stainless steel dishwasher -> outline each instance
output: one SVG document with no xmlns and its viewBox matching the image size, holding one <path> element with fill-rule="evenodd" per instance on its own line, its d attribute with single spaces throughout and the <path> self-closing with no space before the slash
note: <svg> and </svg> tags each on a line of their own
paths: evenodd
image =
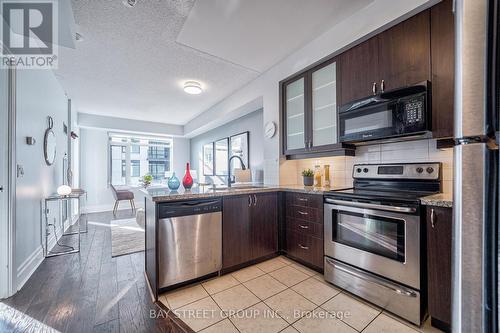
<svg viewBox="0 0 500 333">
<path fill-rule="evenodd" d="M 158 241 L 158 256 L 159 288 L 162 289 L 218 272 L 222 265 L 222 199 L 203 199 L 161 204 L 159 208 Z"/>
</svg>

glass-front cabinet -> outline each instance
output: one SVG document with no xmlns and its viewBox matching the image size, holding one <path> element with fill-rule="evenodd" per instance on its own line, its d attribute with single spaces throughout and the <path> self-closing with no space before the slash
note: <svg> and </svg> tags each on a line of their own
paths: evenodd
<svg viewBox="0 0 500 333">
<path fill-rule="evenodd" d="M 311 73 L 312 79 L 312 139 L 311 148 L 316 147 L 333 145 L 337 143 L 337 102 L 336 75 L 336 62 L 333 62 Z"/>
<path fill-rule="evenodd" d="M 298 79 L 287 84 L 285 89 L 286 129 L 286 140 L 287 150 L 298 150 L 306 148 L 305 131 L 305 76 Z"/>
<path fill-rule="evenodd" d="M 337 62 L 334 58 L 299 74 L 280 83 L 281 94 L 282 134 L 282 153 L 288 158 L 303 158 L 313 154 L 333 152 L 329 155 L 345 155 L 344 146 L 338 143 L 338 124 L 337 71 Z"/>
</svg>

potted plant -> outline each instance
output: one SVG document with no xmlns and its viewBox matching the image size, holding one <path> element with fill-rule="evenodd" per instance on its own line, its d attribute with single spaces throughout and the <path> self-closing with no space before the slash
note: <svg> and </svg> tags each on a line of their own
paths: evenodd
<svg viewBox="0 0 500 333">
<path fill-rule="evenodd" d="M 153 176 L 149 174 L 142 176 L 142 183 L 145 188 L 149 186 L 149 184 L 150 186 L 153 180 Z"/>
<path fill-rule="evenodd" d="M 303 180 L 304 186 L 313 186 L 314 182 L 314 174 L 313 170 L 310 169 L 306 169 L 302 171 Z"/>
</svg>

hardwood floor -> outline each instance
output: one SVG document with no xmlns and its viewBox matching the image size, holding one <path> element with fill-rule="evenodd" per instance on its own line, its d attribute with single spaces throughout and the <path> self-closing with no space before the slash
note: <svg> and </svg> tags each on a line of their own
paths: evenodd
<svg viewBox="0 0 500 333">
<path fill-rule="evenodd" d="M 88 214 L 89 225 L 88 234 L 82 234 L 81 253 L 71 254 L 45 259 L 21 290 L 11 298 L 0 301 L 0 332 L 50 332 L 54 331 L 67 332 L 182 332 L 186 329 L 160 311 L 160 307 L 152 302 L 144 275 L 144 252 L 111 258 L 111 230 L 109 226 L 111 220 L 132 217 L 132 211 L 119 211 L 114 218 L 112 212 Z M 151 313 L 160 314 L 155 317 Z"/>
</svg>

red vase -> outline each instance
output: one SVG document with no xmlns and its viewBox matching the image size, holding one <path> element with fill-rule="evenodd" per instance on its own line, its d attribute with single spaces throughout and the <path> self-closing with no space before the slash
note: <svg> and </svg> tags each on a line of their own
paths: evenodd
<svg viewBox="0 0 500 333">
<path fill-rule="evenodd" d="M 190 165 L 191 164 L 187 163 L 186 168 L 186 172 L 183 178 L 182 182 L 185 189 L 190 190 L 193 185 L 193 179 L 190 173 Z"/>
</svg>

